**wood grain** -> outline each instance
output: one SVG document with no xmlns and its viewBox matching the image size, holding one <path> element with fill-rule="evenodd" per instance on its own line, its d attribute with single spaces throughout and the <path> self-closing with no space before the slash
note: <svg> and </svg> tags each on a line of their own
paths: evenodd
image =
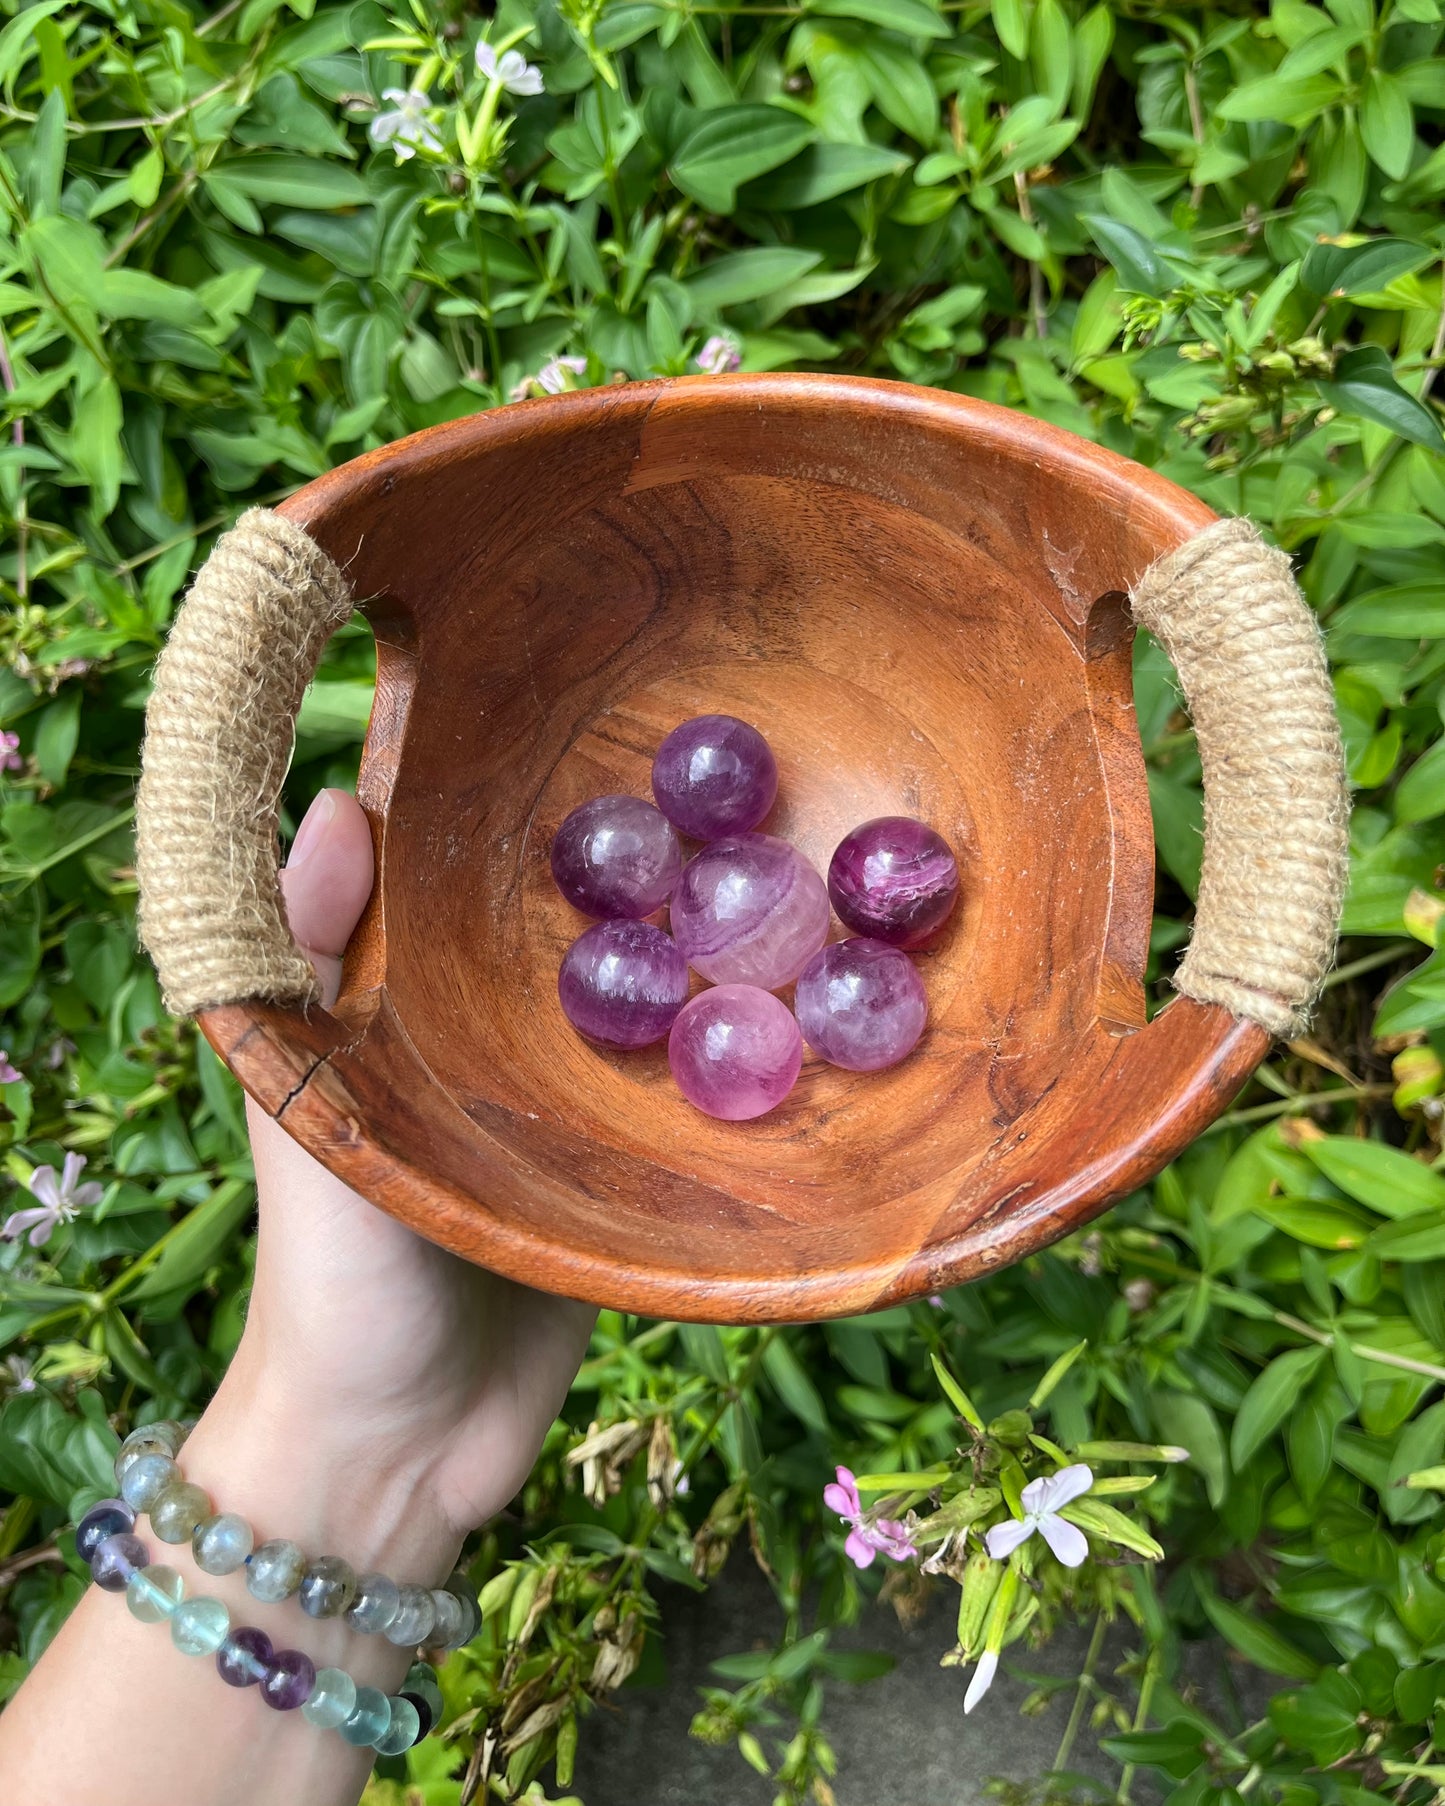
<svg viewBox="0 0 1445 1806">
<path fill-rule="evenodd" d="M 333 1013 L 246 1004 L 209 1012 L 202 1027 L 250 1092 L 326 1165 L 432 1240 L 527 1283 L 637 1312 L 714 1321 L 796 1320 L 863 1311 L 964 1280 L 1052 1241 L 1149 1177 L 1222 1110 L 1269 1045 L 1264 1031 L 1180 1000 L 1145 1028 L 1142 985 L 1153 885 L 1153 835 L 1130 686 L 1132 628 L 1122 596 L 1148 563 L 1214 518 L 1203 505 L 1153 474 L 1052 428 L 985 404 L 896 384 L 773 375 L 641 384 L 510 407 L 426 432 L 319 478 L 285 506 L 346 569 L 378 634 L 378 690 L 358 791 L 377 832 L 378 880 Z M 691 713 L 740 713 L 767 734 L 781 765 L 780 799 L 770 823 L 823 867 L 845 829 L 880 812 L 922 816 L 951 838 L 963 869 L 962 901 L 940 945 L 921 959 L 932 1021 L 916 1055 L 887 1074 L 848 1074 L 810 1060 L 792 1097 L 757 1123 L 721 1124 L 694 1112 L 671 1084 L 662 1048 L 613 1055 L 579 1040 L 560 1015 L 554 982 L 560 954 L 585 924 L 557 896 L 546 867 L 550 836 L 571 806 L 608 789 L 644 794 L 656 743 Z"/>
</svg>

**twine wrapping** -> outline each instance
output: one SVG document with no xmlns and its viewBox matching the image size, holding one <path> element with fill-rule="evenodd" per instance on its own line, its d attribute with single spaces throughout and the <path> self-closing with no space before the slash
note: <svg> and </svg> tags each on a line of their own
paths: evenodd
<svg viewBox="0 0 1445 1806">
<path fill-rule="evenodd" d="M 352 613 L 351 592 L 339 569 L 302 528 L 270 510 L 252 509 L 221 537 L 188 594 L 157 664 L 147 716 L 137 808 L 137 860 L 140 937 L 156 964 L 168 1009 L 179 1015 L 246 999 L 306 1001 L 318 995 L 312 964 L 290 934 L 278 881 L 278 801 L 293 747 L 296 716 L 327 639 Z"/>
<path fill-rule="evenodd" d="M 1218 1004 L 1284 1038 L 1301 1033 L 1332 961 L 1347 875 L 1349 805 L 1342 745 L 1321 637 L 1312 612 L 1297 589 L 1287 555 L 1266 545 L 1251 521 L 1225 518 L 1149 566 L 1130 599 L 1135 619 L 1158 637 L 1175 667 L 1195 728 L 1203 772 L 1205 819 L 1202 875 L 1192 939 L 1172 982 L 1181 995 Z"/>
<path fill-rule="evenodd" d="M 1203 869 L 1193 938 L 1173 982 L 1180 993 L 1256 1022 L 1278 1036 L 1299 1033 L 1331 962 L 1346 876 L 1348 802 L 1340 736 L 1318 628 L 1294 583 L 1287 557 L 1265 545 L 1251 522 L 1220 521 L 1149 567 L 1131 597 L 1135 618 L 1158 636 L 1177 669 L 1198 737 L 1206 797 Z M 148 713 L 137 813 L 140 936 L 156 963 L 168 1007 L 177 1015 L 244 1000 L 308 1001 L 317 995 L 313 969 L 290 935 L 278 882 L 277 808 L 301 700 L 328 636 L 348 618 L 353 602 L 344 576 L 301 527 L 270 511 L 255 508 L 221 539 L 190 590 L 157 667 Z"/>
</svg>

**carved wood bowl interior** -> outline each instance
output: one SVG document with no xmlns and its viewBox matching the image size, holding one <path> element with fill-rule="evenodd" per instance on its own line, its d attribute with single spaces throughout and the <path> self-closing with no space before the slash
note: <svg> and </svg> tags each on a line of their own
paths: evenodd
<svg viewBox="0 0 1445 1806">
<path fill-rule="evenodd" d="M 1180 998 L 1146 1027 L 1142 984 L 1155 879 L 1149 805 L 1131 692 L 1132 626 L 1123 595 L 1147 564 L 1214 518 L 1200 502 L 1136 465 L 1031 419 L 963 398 L 874 381 L 787 375 L 633 384 L 518 405 L 425 432 L 322 477 L 285 505 L 345 570 L 377 636 L 379 680 L 358 790 L 375 828 L 378 879 L 334 1011 L 250 1004 L 208 1011 L 202 1026 L 247 1087 L 305 1147 L 381 1206 L 448 1248 L 534 1286 L 644 1313 L 717 1321 L 792 1320 L 858 1312 L 953 1285 L 1056 1239 L 1153 1174 L 1223 1108 L 1269 1045 L 1264 1030 Z M 697 712 L 738 713 L 765 732 L 780 764 L 780 800 L 765 827 L 796 842 L 822 871 L 845 830 L 880 813 L 916 815 L 947 835 L 961 861 L 961 899 L 942 942 L 920 958 L 931 1022 L 915 1055 L 884 1074 L 849 1074 L 808 1056 L 796 1091 L 769 1117 L 733 1125 L 696 1112 L 670 1081 L 664 1044 L 628 1055 L 585 1043 L 561 1016 L 555 981 L 562 952 L 587 924 L 560 899 L 549 876 L 549 840 L 570 808 L 605 791 L 649 794 L 650 759 L 667 730 Z"/>
</svg>

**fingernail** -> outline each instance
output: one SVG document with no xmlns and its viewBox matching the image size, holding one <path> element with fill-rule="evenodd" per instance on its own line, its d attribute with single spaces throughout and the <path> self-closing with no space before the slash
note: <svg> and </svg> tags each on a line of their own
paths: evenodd
<svg viewBox="0 0 1445 1806">
<path fill-rule="evenodd" d="M 317 796 L 308 810 L 295 837 L 286 865 L 288 871 L 297 870 L 314 851 L 335 814 L 335 800 L 329 791 L 323 790 Z"/>
</svg>

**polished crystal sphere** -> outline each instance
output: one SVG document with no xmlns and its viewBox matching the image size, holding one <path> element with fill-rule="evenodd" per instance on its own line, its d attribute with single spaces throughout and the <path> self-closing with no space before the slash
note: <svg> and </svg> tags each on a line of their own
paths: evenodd
<svg viewBox="0 0 1445 1806">
<path fill-rule="evenodd" d="M 794 846 L 773 836 L 753 833 L 715 841 L 702 849 L 685 869 L 673 897 L 670 914 L 673 936 L 690 965 L 716 984 L 753 985 L 768 991 L 789 983 L 826 940 L 830 916 L 828 894 L 820 876 Z"/>
<path fill-rule="evenodd" d="M 606 921 L 589 928 L 568 950 L 560 967 L 558 985 L 560 1004 L 571 1025 L 588 1038 L 618 1048 L 638 1048 L 663 1038 L 688 996 L 689 977 L 687 962 L 672 937 L 644 921 Z"/>
<path fill-rule="evenodd" d="M 754 985 L 724 984 L 698 994 L 680 1013 L 669 1036 L 669 1062 L 674 1079 L 688 1100 L 710 1116 L 732 1121 L 750 1120 L 773 1110 L 790 1092 L 802 1067 L 802 1037 L 794 1016 L 778 998 Z"/>
<path fill-rule="evenodd" d="M 908 949 L 925 944 L 941 927 L 954 908 L 959 882 L 956 858 L 944 838 L 921 821 L 904 817 L 880 817 L 857 826 L 838 844 L 829 867 L 828 894 L 841 920 L 856 933 Z"/>
<path fill-rule="evenodd" d="M 778 777 L 776 762 L 765 738 L 753 726 L 729 715 L 701 715 L 682 724 L 666 737 L 653 761 L 652 789 L 660 810 L 684 834 L 703 841 L 743 833 L 756 827 L 767 815 L 777 795 Z"/>
<path fill-rule="evenodd" d="M 601 918 L 643 919 L 666 903 L 682 870 L 682 854 L 675 830 L 658 810 L 638 797 L 610 794 L 581 805 L 565 818 L 552 841 L 551 867 L 556 885 L 568 902 L 583 913 Z"/>
<path fill-rule="evenodd" d="M 827 945 L 807 964 L 796 984 L 794 1010 L 805 1041 L 824 1059 L 847 1070 L 876 1071 L 896 1064 L 915 1048 L 927 1021 L 927 1003 L 923 983 L 906 952 L 872 939 L 855 938 Z"/>
</svg>

